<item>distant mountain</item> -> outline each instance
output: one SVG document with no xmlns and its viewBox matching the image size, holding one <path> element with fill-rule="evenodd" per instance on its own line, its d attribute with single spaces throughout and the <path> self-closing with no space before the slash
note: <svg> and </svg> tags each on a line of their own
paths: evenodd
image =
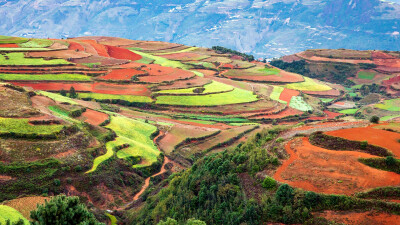
<svg viewBox="0 0 400 225">
<path fill-rule="evenodd" d="M 135 1 L 121 0 L 72 0 L 68 1 L 56 0 L 0 0 L 0 13 L 1 17 L 0 34 L 33 37 L 51 37 L 55 38 L 91 35 L 116 36 L 133 39 L 158 40 L 199 46 L 210 47 L 214 45 L 220 45 L 256 55 L 258 57 L 274 57 L 293 53 L 312 48 L 336 48 L 400 50 L 400 6 L 398 0 L 385 1 L 373 0 L 242 0 L 182 0 L 178 1 L 166 0 L 139 0 Z"/>
</svg>

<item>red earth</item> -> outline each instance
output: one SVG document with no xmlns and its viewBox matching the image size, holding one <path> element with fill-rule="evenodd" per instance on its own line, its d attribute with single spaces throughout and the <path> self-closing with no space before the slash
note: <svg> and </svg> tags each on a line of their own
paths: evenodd
<svg viewBox="0 0 400 225">
<path fill-rule="evenodd" d="M 85 48 L 80 44 L 76 42 L 69 42 L 70 46 L 69 44 L 69 49 L 72 50 L 86 51 L 85 50 Z"/>
<path fill-rule="evenodd" d="M 330 89 L 332 90 L 324 91 L 303 91 L 303 93 L 311 95 L 326 96 L 340 96 L 340 91 L 336 89 Z"/>
<path fill-rule="evenodd" d="M 139 60 L 143 57 L 127 49 L 114 46 L 110 46 L 106 45 L 107 51 L 110 57 L 112 57 L 118 59 L 124 59 L 134 61 Z"/>
<path fill-rule="evenodd" d="M 280 112 L 276 114 L 268 115 L 263 115 L 252 117 L 249 118 L 253 119 L 279 119 L 292 115 L 299 115 L 303 113 L 304 112 L 299 111 L 299 110 L 288 107 L 287 108 Z"/>
<path fill-rule="evenodd" d="M 84 42 L 90 44 L 96 51 L 99 56 L 108 57 L 110 57 L 107 50 L 106 46 L 96 43 L 98 42 L 94 40 L 81 40 L 79 41 Z"/>
<path fill-rule="evenodd" d="M 393 225 L 398 224 L 400 220 L 400 216 L 398 215 L 389 214 L 382 212 L 369 211 L 367 212 L 344 212 L 328 211 L 320 212 L 313 214 L 316 217 L 322 217 L 327 219 L 330 221 L 334 221 L 341 224 L 350 224 L 371 225 Z"/>
<path fill-rule="evenodd" d="M 0 44 L 0 48 L 18 48 L 20 47 L 16 44 Z"/>
<path fill-rule="evenodd" d="M 92 125 L 98 126 L 99 125 L 109 118 L 109 117 L 107 114 L 90 109 L 86 109 L 86 110 L 82 115 L 85 119 L 84 121 Z"/>
<path fill-rule="evenodd" d="M 188 61 L 193 60 L 197 60 L 202 58 L 204 56 L 196 53 L 186 52 L 182 52 L 184 53 L 175 53 L 163 55 L 159 55 L 162 57 L 165 58 L 172 60 Z"/>
<path fill-rule="evenodd" d="M 295 90 L 293 90 L 285 88 L 281 93 L 279 99 L 285 101 L 289 105 L 290 102 L 292 97 L 294 96 L 298 96 L 300 93 L 299 91 Z"/>
<path fill-rule="evenodd" d="M 362 141 L 368 141 L 369 144 L 380 146 L 389 150 L 393 153 L 398 157 L 400 157 L 400 143 L 397 141 L 400 140 L 400 133 L 398 133 L 377 129 L 375 129 L 371 126 L 365 127 L 346 129 L 334 131 L 326 132 L 327 135 L 335 136 L 340 137 L 351 140 Z"/>
<path fill-rule="evenodd" d="M 351 195 L 358 192 L 377 187 L 392 186 L 400 185 L 400 174 L 380 170 L 364 165 L 357 160 L 360 158 L 373 158 L 377 156 L 355 151 L 339 151 L 329 150 L 314 146 L 310 143 L 307 137 L 302 138 L 298 138 L 288 142 L 285 147 L 287 152 L 290 156 L 275 173 L 274 178 L 280 182 L 287 183 L 292 186 L 310 191 L 329 194 L 340 194 Z"/>
<path fill-rule="evenodd" d="M 124 95 L 135 95 L 146 96 L 150 95 L 150 91 L 146 87 L 145 85 L 139 84 L 127 84 L 125 85 L 100 82 L 90 83 L 69 83 L 47 82 L 40 83 L 18 82 L 9 82 L 15 85 L 22 86 L 31 87 L 36 90 L 53 91 L 66 90 L 68 91 L 73 86 L 77 92 L 89 92 L 105 94 Z"/>
<path fill-rule="evenodd" d="M 133 69 L 113 69 L 111 72 L 104 76 L 99 77 L 97 77 L 101 79 L 112 80 L 130 80 L 132 76 L 144 74 L 144 72 L 139 70 Z"/>
</svg>

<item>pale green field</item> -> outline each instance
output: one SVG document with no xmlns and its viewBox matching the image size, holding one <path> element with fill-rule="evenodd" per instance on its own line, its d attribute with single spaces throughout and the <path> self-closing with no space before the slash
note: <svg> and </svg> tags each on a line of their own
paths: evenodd
<svg viewBox="0 0 400 225">
<path fill-rule="evenodd" d="M 142 96 L 126 95 L 114 95 L 110 94 L 90 93 L 79 93 L 78 96 L 80 98 L 89 98 L 101 100 L 112 99 L 122 100 L 130 102 L 149 103 L 150 103 L 153 101 L 150 97 L 146 96 Z"/>
<path fill-rule="evenodd" d="M 290 107 L 304 112 L 307 111 L 313 110 L 313 109 L 308 103 L 304 101 L 303 97 L 299 96 L 293 96 L 290 101 L 289 105 Z"/>
<path fill-rule="evenodd" d="M 24 53 L 20 52 L 15 52 L 17 53 L 8 53 L 5 55 L 9 57 L 9 59 L 6 59 L 4 55 L 0 55 L 0 65 L 70 65 L 73 64 L 63 59 L 59 59 L 45 60 L 42 58 L 26 58 L 24 57 Z"/>
<path fill-rule="evenodd" d="M 375 107 L 381 109 L 391 111 L 400 111 L 400 98 L 395 99 L 385 100 L 383 104 L 376 104 Z"/>
<path fill-rule="evenodd" d="M 181 50 L 172 52 L 158 53 L 154 54 L 156 55 L 166 55 L 170 54 L 181 53 L 193 51 L 199 48 L 197 47 L 191 47 Z"/>
<path fill-rule="evenodd" d="M 29 225 L 30 224 L 28 220 L 22 216 L 22 214 L 15 209 L 11 207 L 4 205 L 0 205 L 0 224 L 2 225 L 6 225 L 6 221 L 9 220 L 10 220 L 11 223 L 19 221 L 21 219 L 22 219 L 25 225 Z"/>
<path fill-rule="evenodd" d="M 282 92 L 283 92 L 284 88 L 279 86 L 273 86 L 273 90 L 271 94 L 270 93 L 270 98 L 273 100 L 277 101 L 281 103 L 287 104 L 287 102 L 279 99 Z"/>
<path fill-rule="evenodd" d="M 324 84 L 319 83 L 315 82 L 316 81 L 312 79 L 307 77 L 303 77 L 305 81 L 303 82 L 297 83 L 293 83 L 285 85 L 286 88 L 295 90 L 306 91 L 327 91 L 332 89 L 332 88 Z"/>
<path fill-rule="evenodd" d="M 44 135 L 51 134 L 59 132 L 63 129 L 64 125 L 36 125 L 34 126 L 28 123 L 30 119 L 4 118 L 0 117 L 0 133 L 6 133 L 27 134 L 40 134 Z"/>
<path fill-rule="evenodd" d="M 56 101 L 61 102 L 66 102 L 72 104 L 78 104 L 75 101 L 68 97 L 63 96 L 59 94 L 43 91 L 36 91 L 40 94 L 48 97 Z"/>
<path fill-rule="evenodd" d="M 213 81 L 209 84 L 207 84 L 203 86 L 205 89 L 203 93 L 202 91 L 203 94 L 208 93 L 224 92 L 228 91 L 232 91 L 234 88 L 233 86 L 222 83 L 215 81 Z M 198 88 L 188 88 L 186 89 L 181 89 L 163 90 L 156 93 L 158 93 L 180 94 L 197 94 L 192 91 Z"/>
<path fill-rule="evenodd" d="M 223 93 L 205 95 L 185 96 L 158 96 L 156 102 L 157 104 L 174 105 L 197 106 L 209 106 L 220 105 L 235 104 L 253 102 L 258 100 L 257 96 L 250 91 L 248 91 L 241 89 L 236 88 L 232 91 Z"/>
<path fill-rule="evenodd" d="M 46 39 L 32 39 L 27 42 L 19 44 L 20 47 L 27 48 L 45 48 L 51 46 L 54 42 L 54 41 Z"/>
<path fill-rule="evenodd" d="M 88 76 L 79 74 L 37 74 L 39 75 L 31 74 L 0 74 L 0 79 L 3 80 L 35 80 L 56 81 L 89 81 L 92 79 Z"/>
</svg>

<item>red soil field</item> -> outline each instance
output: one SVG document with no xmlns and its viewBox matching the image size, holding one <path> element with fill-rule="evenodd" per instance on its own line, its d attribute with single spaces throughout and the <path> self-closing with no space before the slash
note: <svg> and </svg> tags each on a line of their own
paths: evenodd
<svg viewBox="0 0 400 225">
<path fill-rule="evenodd" d="M 158 86 L 157 88 L 161 90 L 177 89 L 184 88 L 188 88 L 204 86 L 205 84 L 209 84 L 211 81 L 211 80 L 203 78 L 203 77 L 196 76 L 192 78 L 187 80 L 176 81 L 172 84 L 163 86 Z"/>
<path fill-rule="evenodd" d="M 96 51 L 99 56 L 108 57 L 109 57 L 109 56 L 106 46 L 96 43 L 98 42 L 94 40 L 81 40 L 79 41 L 84 42 L 90 44 Z"/>
<path fill-rule="evenodd" d="M 90 109 L 87 109 L 82 115 L 85 119 L 86 117 L 85 122 L 86 122 L 92 125 L 98 126 L 99 125 L 109 118 L 109 117 L 107 114 Z"/>
<path fill-rule="evenodd" d="M 383 147 L 389 150 L 398 157 L 400 157 L 400 144 L 398 141 L 400 138 L 400 133 L 398 133 L 377 129 L 372 128 L 372 126 L 368 126 L 370 127 L 365 127 L 346 129 L 328 132 L 325 133 L 328 135 L 345 138 L 346 139 L 360 141 L 368 141 L 369 144 L 371 144 Z"/>
<path fill-rule="evenodd" d="M 155 64 L 151 64 L 144 67 L 141 68 L 141 69 L 148 72 L 149 76 L 143 76 L 139 77 L 140 81 L 152 83 L 158 83 L 164 81 L 170 81 L 186 79 L 196 76 L 195 74 L 189 71 L 184 70 L 175 68 L 165 67 Z"/>
<path fill-rule="evenodd" d="M 370 158 L 377 157 L 366 153 L 351 151 L 336 151 L 324 149 L 316 146 L 311 145 L 307 137 L 294 139 L 286 144 L 285 148 L 290 156 L 278 169 L 274 176 L 277 181 L 287 183 L 292 186 L 310 191 L 329 194 L 344 194 L 349 195 L 372 188 L 388 186 L 393 186 L 400 185 L 400 175 L 392 172 L 375 169 L 358 162 L 359 157 Z"/>
<path fill-rule="evenodd" d="M 18 48 L 20 47 L 16 44 L 0 44 L 0 48 Z"/>
<path fill-rule="evenodd" d="M 212 70 L 200 69 L 196 69 L 194 70 L 204 74 L 204 76 L 208 77 L 209 76 L 215 76 L 213 75 L 217 74 L 217 72 Z"/>
<path fill-rule="evenodd" d="M 231 64 L 223 64 L 218 67 L 220 68 L 227 68 L 232 69 L 235 67 Z"/>
<path fill-rule="evenodd" d="M 287 102 L 288 106 L 290 102 L 290 101 L 293 96 L 297 96 L 301 93 L 299 91 L 295 90 L 293 90 L 285 88 L 281 93 L 279 99 Z"/>
<path fill-rule="evenodd" d="M 139 70 L 133 69 L 113 69 L 111 72 L 104 76 L 99 77 L 97 77 L 101 79 L 112 80 L 130 80 L 132 76 L 137 75 L 144 74 L 144 72 Z"/>
<path fill-rule="evenodd" d="M 376 212 L 372 211 L 364 212 L 340 212 L 330 211 L 326 211 L 320 213 L 320 212 L 313 214 L 316 217 L 322 217 L 327 219 L 330 221 L 334 221 L 337 223 L 343 224 L 378 225 L 391 225 L 398 224 L 400 220 L 400 216 L 398 215 L 389 214 L 382 212 Z"/>
<path fill-rule="evenodd" d="M 76 42 L 69 42 L 69 49 L 71 50 L 75 50 L 73 51 L 77 50 L 81 51 L 85 51 L 85 48 L 80 44 Z"/>
<path fill-rule="evenodd" d="M 139 84 L 126 84 L 128 85 L 114 84 L 101 82 L 89 83 L 69 83 L 47 82 L 40 83 L 18 82 L 9 82 L 15 85 L 22 86 L 31 87 L 36 90 L 53 91 L 58 91 L 63 89 L 68 91 L 73 86 L 77 92 L 89 92 L 105 94 L 126 95 L 135 95 L 146 96 L 150 95 L 150 91 L 146 87 L 145 85 Z"/>
<path fill-rule="evenodd" d="M 374 61 L 374 63 L 380 66 L 387 67 L 391 67 L 400 68 L 400 59 L 393 56 L 383 52 L 375 51 L 372 53 L 372 57 Z"/>
<path fill-rule="evenodd" d="M 113 46 L 107 46 L 107 45 L 105 46 L 110 57 L 112 57 L 118 59 L 124 59 L 134 61 L 139 60 L 143 57 L 127 49 Z"/>
<path fill-rule="evenodd" d="M 318 120 L 329 119 L 333 119 L 337 117 L 337 116 L 344 115 L 340 113 L 337 113 L 325 110 L 326 111 L 322 111 L 327 115 L 320 117 L 310 117 L 306 119 L 311 120 Z"/>
<path fill-rule="evenodd" d="M 371 60 L 365 60 L 347 59 L 342 59 L 328 58 L 316 56 L 307 56 L 306 52 L 300 52 L 302 53 L 297 53 L 296 56 L 298 56 L 298 57 L 312 61 L 330 62 L 338 62 L 355 64 L 362 63 L 375 63 Z"/>
<path fill-rule="evenodd" d="M 104 57 L 95 55 L 89 57 L 76 59 L 72 59 L 71 62 L 80 64 L 81 63 L 99 63 L 103 66 L 111 66 L 124 64 L 130 62 L 126 60 L 125 60 L 108 57 Z"/>
<path fill-rule="evenodd" d="M 299 111 L 299 110 L 288 107 L 287 108 L 280 112 L 276 114 L 268 115 L 263 115 L 251 117 L 248 118 L 255 119 L 279 119 L 292 115 L 300 115 L 304 112 Z"/>
<path fill-rule="evenodd" d="M 332 90 L 324 91 L 303 91 L 303 93 L 311 95 L 326 96 L 340 96 L 340 91 L 336 89 L 330 89 Z"/>
</svg>

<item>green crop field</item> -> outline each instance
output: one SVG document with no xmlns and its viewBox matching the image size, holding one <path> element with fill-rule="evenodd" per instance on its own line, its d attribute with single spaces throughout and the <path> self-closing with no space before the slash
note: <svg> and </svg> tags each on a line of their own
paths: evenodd
<svg viewBox="0 0 400 225">
<path fill-rule="evenodd" d="M 45 59 L 39 58 L 25 58 L 23 53 L 17 52 L 19 53 L 8 53 L 5 55 L 0 55 L 0 65 L 70 65 L 73 64 L 63 59 L 43 60 Z M 9 56 L 7 60 L 5 56 Z"/>
<path fill-rule="evenodd" d="M 16 44 L 23 43 L 28 41 L 30 40 L 26 38 L 14 37 L 8 36 L 4 36 L 0 35 L 0 44 Z"/>
<path fill-rule="evenodd" d="M 284 88 L 279 86 L 273 86 L 273 90 L 270 95 L 270 98 L 273 100 L 277 101 L 281 103 L 287 104 L 287 102 L 279 99 L 282 92 L 283 92 Z"/>
<path fill-rule="evenodd" d="M 23 220 L 24 224 L 24 225 L 28 225 L 30 224 L 28 220 L 22 216 L 22 214 L 15 209 L 11 207 L 4 205 L 0 205 L 0 224 L 2 225 L 6 225 L 7 220 L 10 220 L 11 224 L 13 224 L 13 222 L 17 222 L 21 219 Z"/>
<path fill-rule="evenodd" d="M 4 80 L 8 81 L 13 80 L 34 80 L 55 81 L 90 81 L 91 79 L 89 76 L 77 74 L 41 74 L 37 75 L 33 74 L 0 74 L 0 80 Z"/>
<path fill-rule="evenodd" d="M 265 75 L 278 75 L 280 72 L 280 70 L 276 68 L 262 68 L 264 69 L 259 69 L 257 70 L 261 72 Z"/>
<path fill-rule="evenodd" d="M 156 55 L 166 55 L 170 54 L 181 53 L 193 51 L 199 48 L 197 47 L 190 47 L 182 50 L 171 52 L 156 53 Z"/>
<path fill-rule="evenodd" d="M 304 101 L 303 97 L 299 96 L 293 96 L 290 101 L 289 106 L 295 109 L 305 112 L 306 111 L 310 111 L 314 109 L 308 104 L 308 103 Z"/>
<path fill-rule="evenodd" d="M 358 71 L 357 77 L 361 79 L 365 79 L 370 80 L 374 79 L 374 78 L 376 74 L 375 72 L 360 71 L 359 73 Z"/>
<path fill-rule="evenodd" d="M 130 146 L 117 152 L 117 158 L 139 157 L 143 160 L 141 164 L 133 165 L 134 168 L 149 166 L 157 161 L 157 157 L 158 157 L 160 153 L 158 149 L 153 142 L 154 141 L 150 138 L 153 133 L 157 131 L 157 127 L 150 124 L 144 122 L 123 117 L 119 117 L 113 116 L 109 125 L 105 126 L 113 131 L 117 134 L 117 138 L 113 141 L 107 142 L 106 146 L 107 150 L 106 154 L 103 155 L 96 158 L 94 161 L 92 169 L 86 172 L 89 173 L 95 171 L 100 163 L 101 163 L 113 156 L 115 147 L 120 146 L 127 143 Z"/>
<path fill-rule="evenodd" d="M 347 109 L 339 111 L 339 113 L 345 114 L 348 115 L 353 115 L 359 110 L 357 109 Z"/>
<path fill-rule="evenodd" d="M 306 77 L 303 77 L 305 81 L 304 82 L 294 83 L 289 84 L 285 85 L 286 88 L 295 90 L 306 91 L 327 91 L 332 89 L 332 88 L 324 84 L 318 83 L 314 80 L 310 78 Z"/>
<path fill-rule="evenodd" d="M 233 91 L 222 93 L 205 95 L 189 96 L 158 96 L 156 102 L 157 104 L 172 105 L 198 106 L 207 106 L 222 105 L 243 103 L 252 102 L 258 100 L 256 95 L 254 95 L 251 91 L 247 91 L 242 89 L 235 88 Z"/>
<path fill-rule="evenodd" d="M 375 107 L 381 109 L 391 111 L 400 111 L 400 98 L 396 98 L 398 99 L 385 100 L 383 104 L 376 104 Z"/>
<path fill-rule="evenodd" d="M 334 100 L 335 99 L 327 98 L 318 98 L 322 101 L 320 102 L 327 103 L 328 103 Z"/>
<path fill-rule="evenodd" d="M 88 98 L 100 100 L 108 100 L 106 99 L 114 100 L 112 99 L 119 100 L 123 100 L 129 102 L 149 103 L 150 103 L 153 101 L 150 97 L 146 96 L 125 95 L 117 95 L 109 94 L 91 93 L 79 93 L 78 96 L 80 98 Z"/>
<path fill-rule="evenodd" d="M 1 51 L 12 52 L 17 52 L 34 51 L 49 51 L 49 49 L 45 48 L 25 48 L 27 47 L 23 48 L 22 47 L 20 48 L 5 48 L 1 47 L 0 49 L 0 53 Z"/>
<path fill-rule="evenodd" d="M 235 88 L 233 86 L 222 83 L 215 81 L 214 81 L 209 84 L 202 86 L 206 89 L 202 92 L 203 94 L 207 93 L 211 93 L 224 92 L 231 91 Z M 161 93 L 180 94 L 197 94 L 193 92 L 193 91 L 198 88 L 189 88 L 185 89 L 179 89 L 167 90 L 163 90 L 156 93 Z"/>
<path fill-rule="evenodd" d="M 6 133 L 27 134 L 39 134 L 44 135 L 56 133 L 60 132 L 63 128 L 65 126 L 61 125 L 36 125 L 34 126 L 29 124 L 29 119 L 25 119 L 5 118 L 1 118 L 0 116 L 0 133 Z"/>
<path fill-rule="evenodd" d="M 19 44 L 20 47 L 27 48 L 45 48 L 51 46 L 54 42 L 54 41 L 46 39 L 32 39 L 27 42 L 26 42 Z"/>
<path fill-rule="evenodd" d="M 94 68 L 95 66 L 99 66 L 102 64 L 98 62 L 94 63 L 81 63 L 81 64 L 90 68 Z"/>
<path fill-rule="evenodd" d="M 63 96 L 62 95 L 49 92 L 43 91 L 38 91 L 39 94 L 46 96 L 56 101 L 61 102 L 66 102 L 72 104 L 78 104 L 75 101 L 70 98 Z"/>
</svg>

